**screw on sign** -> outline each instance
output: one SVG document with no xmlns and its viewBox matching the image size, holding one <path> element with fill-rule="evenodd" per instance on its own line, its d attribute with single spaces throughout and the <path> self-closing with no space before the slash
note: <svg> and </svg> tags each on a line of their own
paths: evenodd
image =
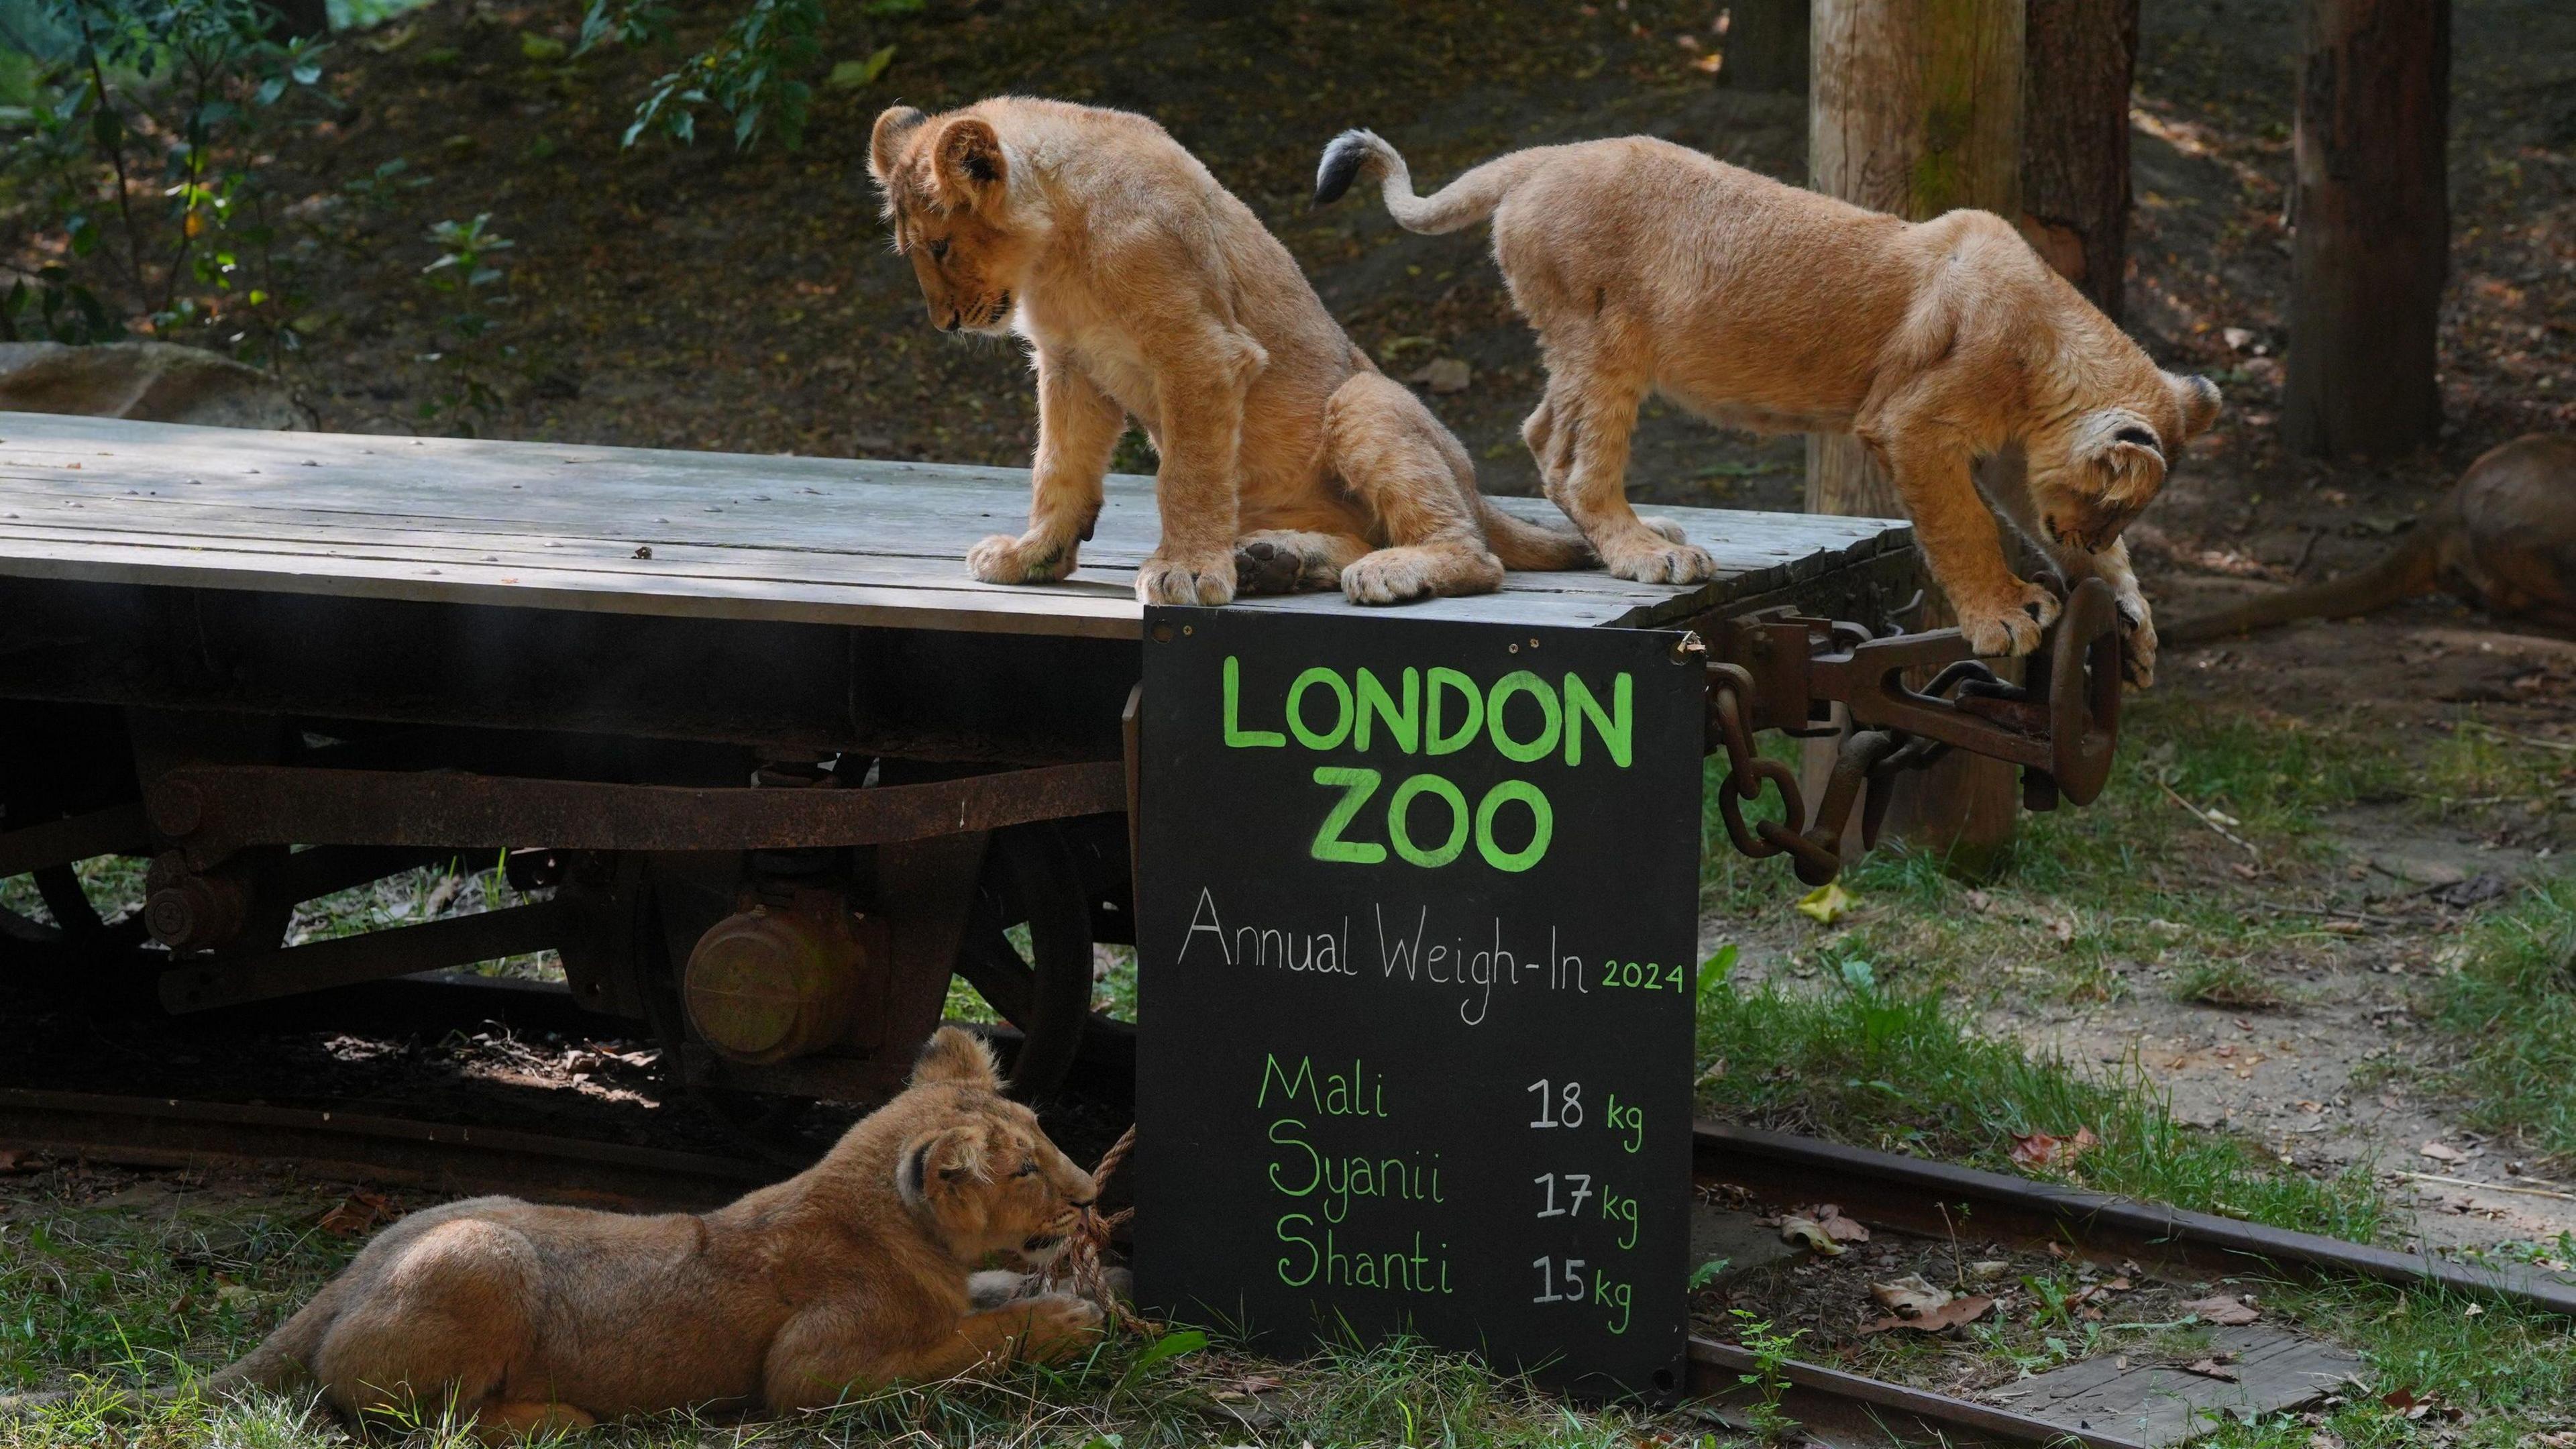
<svg viewBox="0 0 2576 1449">
<path fill-rule="evenodd" d="M 1150 610 L 1142 714 L 1136 1269 L 1140 1298 L 1161 1317 L 1242 1328 L 1283 1352 L 1319 1339 L 1411 1333 L 1588 1395 L 1676 1392 L 1685 1372 L 1689 1116 L 1705 667 L 1670 634 L 1239 610 Z"/>
</svg>

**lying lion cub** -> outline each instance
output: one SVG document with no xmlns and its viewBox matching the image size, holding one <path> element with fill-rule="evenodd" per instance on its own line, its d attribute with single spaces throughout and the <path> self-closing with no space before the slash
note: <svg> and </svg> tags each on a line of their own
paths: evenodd
<svg viewBox="0 0 2576 1449">
<path fill-rule="evenodd" d="M 1332 319 L 1282 244 L 1158 124 L 1135 114 L 1047 101 L 1002 97 L 934 117 L 905 106 L 886 110 L 873 127 L 870 168 L 884 192 L 897 250 L 911 257 L 933 321 L 944 330 L 1023 334 L 1033 346 L 1040 405 L 1031 515 L 1026 533 L 985 538 L 968 553 L 970 572 L 988 583 L 1046 582 L 1069 574 L 1102 506 L 1102 477 L 1130 416 L 1143 423 L 1162 459 L 1156 487 L 1163 535 L 1135 581 L 1145 603 L 1223 605 L 1237 594 L 1340 585 L 1354 602 L 1377 603 L 1495 590 L 1505 569 L 1570 569 L 1596 561 L 1581 538 L 1514 519 L 1481 498 L 1465 449 L 1407 388 L 1382 376 Z"/>
<path fill-rule="evenodd" d="M 1335 200 L 1361 172 L 1376 175 L 1395 220 L 1414 232 L 1446 233 L 1492 217 L 1495 255 L 1516 305 L 1537 329 L 1550 376 L 1544 399 L 1523 426 L 1546 487 L 1621 578 L 1683 582 L 1712 576 L 1710 557 L 1641 527 L 1622 493 L 1631 432 L 1642 397 L 1656 390 L 1722 424 L 1759 431 L 1854 432 L 1891 475 L 1930 565 L 1979 654 L 2025 654 L 2058 609 L 2052 595 L 2013 574 L 1971 472 L 1982 458 L 2019 456 L 2027 470 L 1990 473 L 1998 504 L 2074 580 L 2100 574 L 2119 596 L 2133 679 L 2152 677 L 2154 629 L 2118 534 L 2154 496 L 2184 443 L 2214 422 L 2221 400 L 2208 380 L 2164 373 L 1993 214 L 1962 210 L 1916 225 L 1771 180 L 1668 142 L 1639 137 L 1521 150 L 1476 167 L 1430 198 L 1416 198 L 1403 158 L 1380 137 L 1354 130 L 1331 142 L 1318 169 L 1317 200 Z"/>
<path fill-rule="evenodd" d="M 855 1388 L 947 1378 L 992 1360 L 1060 1358 L 1099 1332 L 1101 1312 L 1087 1301 L 1060 1293 L 992 1301 L 1018 1274 L 969 1274 L 969 1265 L 996 1251 L 1043 1263 L 1060 1250 L 1077 1208 L 1092 1201 L 1093 1182 L 1052 1145 L 1029 1110 L 1003 1098 L 990 1054 L 971 1034 L 945 1027 L 926 1044 L 906 1091 L 860 1122 L 813 1168 L 710 1214 L 644 1217 L 480 1197 L 416 1213 L 384 1231 L 328 1286 L 249 1355 L 215 1375 L 213 1387 L 317 1385 L 341 1412 L 453 1405 L 486 1442 L 639 1412 L 712 1405 L 782 1411 L 834 1403 Z"/>
</svg>

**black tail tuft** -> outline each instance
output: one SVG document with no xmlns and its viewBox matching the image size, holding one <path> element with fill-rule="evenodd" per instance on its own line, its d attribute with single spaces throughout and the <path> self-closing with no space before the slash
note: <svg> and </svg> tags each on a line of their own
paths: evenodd
<svg viewBox="0 0 2576 1449">
<path fill-rule="evenodd" d="M 1325 148 L 1318 169 L 1314 198 L 1315 205 L 1325 205 L 1337 201 L 1346 193 L 1370 154 L 1373 136 L 1362 130 L 1351 130 L 1338 135 Z"/>
</svg>

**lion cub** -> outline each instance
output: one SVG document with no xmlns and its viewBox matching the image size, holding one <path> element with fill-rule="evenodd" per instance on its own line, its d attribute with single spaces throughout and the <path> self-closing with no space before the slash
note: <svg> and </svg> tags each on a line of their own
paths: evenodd
<svg viewBox="0 0 2576 1449">
<path fill-rule="evenodd" d="M 249 1355 L 214 1376 L 214 1387 L 316 1385 L 342 1413 L 452 1404 L 486 1442 L 641 1412 L 711 1405 L 781 1411 L 831 1404 L 850 1392 L 897 1381 L 939 1381 L 993 1360 L 1061 1358 L 1098 1334 L 1101 1311 L 1073 1295 L 1041 1294 L 995 1303 L 991 1273 L 970 1285 L 969 1264 L 1003 1251 L 1041 1265 L 1060 1250 L 1077 1210 L 1093 1200 L 1093 1182 L 1048 1141 L 1030 1110 L 1004 1098 L 988 1049 L 965 1031 L 944 1027 L 925 1045 L 906 1091 L 855 1125 L 815 1167 L 706 1215 L 633 1216 L 487 1197 L 448 1204 L 407 1217 L 372 1240 L 344 1272 Z"/>
<path fill-rule="evenodd" d="M 933 321 L 942 329 L 1025 336 L 1033 349 L 1040 409 L 1029 529 L 980 541 L 966 560 L 975 578 L 994 583 L 1046 582 L 1070 574 L 1101 508 L 1103 475 L 1130 416 L 1142 423 L 1162 459 L 1156 485 L 1162 537 L 1135 580 L 1144 603 L 1216 605 L 1243 593 L 1340 586 L 1353 601 L 1374 604 L 1497 589 L 1504 569 L 1572 569 L 1596 562 L 1580 537 L 1517 520 L 1480 497 L 1465 449 L 1407 388 L 1381 375 L 1331 317 L 1283 245 L 1153 120 L 1125 112 L 1024 98 L 996 98 L 934 117 L 905 106 L 886 110 L 874 124 L 870 159 L 900 251 L 911 258 Z"/>
<path fill-rule="evenodd" d="M 2206 379 L 2167 374 L 2040 259 L 2002 218 L 1964 209 L 1918 225 L 1777 182 L 1665 141 L 1635 137 L 1520 150 L 1476 167 L 1430 198 L 1416 197 L 1402 156 L 1375 134 L 1353 130 L 1332 141 L 1320 163 L 1316 199 L 1335 200 L 1362 173 L 1378 176 L 1387 208 L 1410 231 L 1441 234 L 1492 217 L 1495 256 L 1517 307 L 1538 331 L 1549 378 L 1544 399 L 1523 426 L 1549 495 L 1573 517 L 1615 575 L 1677 583 L 1711 576 L 1710 557 L 1641 527 L 1622 493 L 1631 432 L 1642 397 L 1655 390 L 1715 421 L 1756 431 L 1853 432 L 1890 474 L 1932 569 L 1979 654 L 2027 653 L 2058 609 L 2051 594 L 2013 574 L 1973 473 L 1986 458 L 1996 503 L 2074 580 L 2099 574 L 2119 596 L 2132 678 L 2151 679 L 2155 641 L 2150 614 L 2117 535 L 2154 496 L 2183 445 L 2215 421 L 2220 395 Z"/>
</svg>

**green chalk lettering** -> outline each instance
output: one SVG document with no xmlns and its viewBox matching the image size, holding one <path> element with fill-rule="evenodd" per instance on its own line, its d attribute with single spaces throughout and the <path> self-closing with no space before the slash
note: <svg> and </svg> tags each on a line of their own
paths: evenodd
<svg viewBox="0 0 2576 1449">
<path fill-rule="evenodd" d="M 1339 747 L 1350 734 L 1353 726 L 1353 704 L 1351 690 L 1336 671 L 1321 665 L 1302 671 L 1292 683 L 1286 699 L 1286 718 L 1289 729 L 1303 746 L 1313 750 L 1324 751 Z M 1309 685 L 1324 684 L 1334 697 L 1337 710 L 1330 730 L 1317 733 L 1305 723 L 1300 705 Z"/>
<path fill-rule="evenodd" d="M 1458 751 L 1474 740 L 1482 728 L 1484 714 L 1483 701 L 1476 685 L 1470 677 L 1455 669 L 1436 666 L 1428 671 L 1426 689 L 1427 698 L 1426 753 L 1437 756 Z M 1456 693 L 1464 703 L 1465 716 L 1455 733 L 1443 735 L 1441 701 L 1444 687 Z"/>
<path fill-rule="evenodd" d="M 1372 746 L 1372 714 L 1384 721 L 1389 736 L 1399 750 L 1408 755 L 1416 754 L 1420 737 L 1420 671 L 1410 666 L 1403 668 L 1400 679 L 1401 701 L 1400 707 L 1370 669 L 1361 667 L 1356 676 L 1357 718 L 1353 746 L 1364 753 Z"/>
<path fill-rule="evenodd" d="M 1514 762 L 1529 763 L 1552 754 L 1558 742 L 1562 725 L 1560 705 L 1554 690 L 1535 673 L 1523 670 L 1511 672 L 1495 683 L 1486 698 L 1486 718 L 1490 737 L 1497 751 Z M 1507 730 L 1505 704 L 1515 694 L 1526 693 L 1541 706 L 1544 724 L 1539 735 L 1528 741 L 1514 741 Z"/>
<path fill-rule="evenodd" d="M 1440 776 L 1425 773 L 1413 775 L 1397 786 L 1388 806 L 1388 835 L 1398 855 L 1413 865 L 1437 868 L 1452 862 L 1463 852 L 1469 832 L 1470 812 L 1462 790 Z M 1438 847 L 1426 851 L 1415 844 L 1409 828 L 1408 811 L 1413 799 L 1424 793 L 1435 794 L 1448 805 L 1452 816 L 1448 839 Z M 1435 679 L 1441 671 L 1434 669 Z"/>
<path fill-rule="evenodd" d="M 1344 797 L 1331 808 L 1318 830 L 1309 850 L 1313 859 L 1358 864 L 1378 864 L 1386 858 L 1386 847 L 1374 843 L 1342 840 L 1341 833 L 1378 788 L 1382 777 L 1378 771 L 1364 768 L 1321 766 L 1312 773 L 1316 784 L 1344 789 Z"/>
<path fill-rule="evenodd" d="M 1284 747 L 1286 737 L 1278 731 L 1241 730 L 1238 726 L 1238 704 L 1240 689 L 1240 670 L 1237 656 L 1230 655 L 1225 658 L 1222 668 L 1223 739 L 1226 745 L 1233 748 Z"/>
<path fill-rule="evenodd" d="M 1579 766 L 1582 760 L 1584 721 L 1588 716 L 1615 766 L 1625 769 L 1631 765 L 1633 725 L 1633 678 L 1624 670 L 1614 677 L 1612 709 L 1605 715 L 1597 699 L 1579 677 L 1569 671 L 1563 678 L 1563 694 L 1566 718 L 1565 733 L 1567 766 Z"/>
<path fill-rule="evenodd" d="M 1500 782 L 1486 793 L 1475 814 L 1474 828 L 1477 847 L 1483 858 L 1497 870 L 1514 873 L 1528 870 L 1543 857 L 1552 837 L 1552 809 L 1544 794 L 1528 782 L 1515 779 Z M 1516 800 L 1526 805 L 1533 817 L 1533 833 L 1528 843 L 1518 851 L 1504 851 L 1494 839 L 1493 821 L 1503 803 Z"/>
</svg>

